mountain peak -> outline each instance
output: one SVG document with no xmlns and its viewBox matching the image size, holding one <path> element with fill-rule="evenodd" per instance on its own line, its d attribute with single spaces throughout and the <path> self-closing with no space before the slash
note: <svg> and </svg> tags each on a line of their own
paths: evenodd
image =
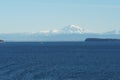
<svg viewBox="0 0 120 80">
<path fill-rule="evenodd" d="M 76 33 L 74 34 L 78 33 L 76 34 L 86 33 L 90 33 L 90 31 L 80 27 L 81 26 L 75 25 L 69 25 L 60 29 L 46 30 L 42 30 L 36 33 L 47 34 L 60 34 L 64 33 L 65 35 L 65 33 L 70 34 Z"/>
<path fill-rule="evenodd" d="M 62 27 L 62 32 L 67 33 L 83 33 L 85 30 L 79 26 L 75 25 L 69 25 L 67 26 L 63 28 Z"/>
</svg>

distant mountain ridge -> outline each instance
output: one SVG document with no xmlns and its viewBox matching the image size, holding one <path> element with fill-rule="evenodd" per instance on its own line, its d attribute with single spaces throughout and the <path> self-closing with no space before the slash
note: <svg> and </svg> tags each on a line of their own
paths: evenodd
<svg viewBox="0 0 120 80">
<path fill-rule="evenodd" d="M 84 42 L 120 42 L 120 39 L 116 39 L 108 38 L 88 38 L 84 40 L 86 41 Z"/>
<path fill-rule="evenodd" d="M 114 30 L 106 32 L 106 34 L 120 34 L 120 30 Z"/>
<path fill-rule="evenodd" d="M 120 37 L 120 31 L 110 31 L 103 33 L 99 33 L 93 32 L 89 30 L 83 28 L 79 26 L 74 25 L 70 25 L 68 26 L 67 26 L 61 29 L 49 30 L 42 30 L 38 32 L 24 33 L 8 33 L 0 34 L 0 38 L 6 41 L 83 41 L 87 38 L 112 38 L 119 39 Z"/>
<path fill-rule="evenodd" d="M 69 25 L 61 29 L 49 30 L 44 30 L 37 33 L 47 33 L 45 34 L 50 33 L 71 33 L 69 34 L 76 33 L 88 33 L 88 30 L 86 30 L 77 25 Z"/>
</svg>

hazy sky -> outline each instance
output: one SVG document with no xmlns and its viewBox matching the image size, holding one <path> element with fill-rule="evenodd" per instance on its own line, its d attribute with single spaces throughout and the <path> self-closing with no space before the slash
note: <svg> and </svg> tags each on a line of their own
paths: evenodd
<svg viewBox="0 0 120 80">
<path fill-rule="evenodd" d="M 108 31 L 114 29 L 119 29 L 120 31 L 120 0 L 0 0 L 0 33 L 19 32 L 34 32 L 39 31 L 45 29 L 58 29 L 71 24 L 76 24 L 86 29 L 89 29 L 96 32 L 101 32 Z"/>
</svg>

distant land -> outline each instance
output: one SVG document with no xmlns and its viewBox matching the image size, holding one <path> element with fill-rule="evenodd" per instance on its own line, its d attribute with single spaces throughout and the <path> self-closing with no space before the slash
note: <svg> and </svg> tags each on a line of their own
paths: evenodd
<svg viewBox="0 0 120 80">
<path fill-rule="evenodd" d="M 68 26 L 61 28 L 63 29 L 55 30 L 41 30 L 38 32 L 21 33 L 0 33 L 0 39 L 2 39 L 6 41 L 83 41 L 87 38 L 105 38 L 116 39 L 120 39 L 120 31 L 115 31 L 117 30 L 110 31 L 103 33 L 97 33 L 84 29 L 79 26 L 74 25 L 70 25 Z"/>
<path fill-rule="evenodd" d="M 97 38 L 88 38 L 84 41 L 87 42 L 97 42 L 95 41 L 100 42 L 102 41 L 103 43 L 103 41 L 108 42 L 116 42 L 120 41 L 120 39 L 111 39 L 113 38 L 109 39 Z"/>
<path fill-rule="evenodd" d="M 0 40 L 0 42 L 4 42 L 4 40 Z"/>
</svg>

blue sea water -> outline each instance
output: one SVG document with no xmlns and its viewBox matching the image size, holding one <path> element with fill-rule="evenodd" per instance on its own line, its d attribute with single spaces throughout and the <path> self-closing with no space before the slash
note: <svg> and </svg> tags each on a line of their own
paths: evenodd
<svg viewBox="0 0 120 80">
<path fill-rule="evenodd" d="M 120 80 L 120 42 L 6 42 L 4 43 L 0 43 L 0 80 Z"/>
</svg>

